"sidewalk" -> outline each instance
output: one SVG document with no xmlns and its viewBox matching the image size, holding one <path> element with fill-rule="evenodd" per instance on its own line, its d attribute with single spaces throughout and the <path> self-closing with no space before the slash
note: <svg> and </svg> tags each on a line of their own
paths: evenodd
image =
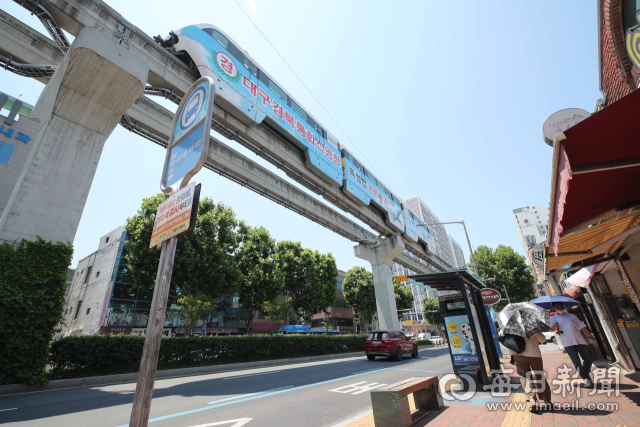
<svg viewBox="0 0 640 427">
<path fill-rule="evenodd" d="M 446 400 L 443 408 L 416 422 L 413 426 L 448 427 L 582 427 L 613 426 L 640 427 L 640 374 L 624 374 L 620 371 L 618 390 L 607 391 L 605 375 L 615 375 L 615 368 L 606 370 L 607 361 L 600 361 L 592 369 L 592 377 L 595 384 L 593 389 L 585 389 L 581 378 L 572 378 L 576 371 L 567 354 L 559 352 L 543 353 L 545 370 L 548 374 L 548 381 L 552 390 L 552 401 L 560 406 L 558 410 L 533 414 L 529 413 L 525 396 L 519 384 L 512 384 L 512 389 L 518 388 L 508 396 L 500 397 L 492 396 L 490 392 L 478 392 L 470 399 L 466 401 Z M 374 427 L 373 415 L 371 414 L 345 425 L 345 427 Z M 507 360 L 502 360 L 504 372 L 513 369 L 513 373 L 507 375 L 517 377 L 515 369 Z M 410 406 L 414 409 L 411 397 Z"/>
</svg>

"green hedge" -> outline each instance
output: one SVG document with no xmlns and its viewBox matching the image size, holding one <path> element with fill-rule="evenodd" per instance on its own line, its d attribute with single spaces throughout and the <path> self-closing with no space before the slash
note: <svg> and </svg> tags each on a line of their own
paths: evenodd
<svg viewBox="0 0 640 427">
<path fill-rule="evenodd" d="M 429 345 L 433 345 L 433 343 L 429 340 L 414 340 L 415 343 L 419 346 Z"/>
<path fill-rule="evenodd" d="M 297 357 L 364 351 L 366 335 L 348 335 L 338 336 L 316 335 L 293 335 L 285 336 L 257 335 L 255 336 L 223 336 L 176 338 L 162 338 L 159 358 L 158 369 L 169 369 Z M 60 339 L 52 343 L 50 361 L 50 379 L 67 378 L 137 372 L 144 344 L 144 338 L 132 335 L 96 335 L 94 336 L 71 336 Z"/>
<path fill-rule="evenodd" d="M 67 274 L 73 252 L 73 246 L 60 243 L 52 243 L 39 239 L 35 241 L 23 241 L 15 247 L 7 243 L 0 245 L 0 337 L 0 384 L 24 383 L 29 384 L 42 384 L 47 382 L 46 364 L 49 353 L 49 344 L 62 317 Z"/>
</svg>

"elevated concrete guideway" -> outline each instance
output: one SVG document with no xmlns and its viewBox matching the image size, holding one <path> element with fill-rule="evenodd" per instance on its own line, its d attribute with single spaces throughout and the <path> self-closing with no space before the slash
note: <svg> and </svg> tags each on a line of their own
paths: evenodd
<svg viewBox="0 0 640 427">
<path fill-rule="evenodd" d="M 197 77 L 196 73 L 128 21 L 105 3 L 99 0 L 88 2 L 77 0 L 42 0 L 39 4 L 48 11 L 60 27 L 74 35 L 84 26 L 94 27 L 118 43 L 130 52 L 142 58 L 149 66 L 148 84 L 182 96 L 194 82 Z M 383 221 L 381 213 L 372 207 L 362 208 L 345 196 L 340 189 L 328 184 L 308 169 L 301 153 L 286 140 L 263 126 L 247 126 L 215 105 L 213 129 L 245 146 L 250 143 L 256 150 L 257 154 L 284 170 L 291 177 L 327 200 L 342 210 L 353 215 L 382 235 L 392 235 L 396 233 Z M 5 13 L 6 20 L 11 22 L 10 26 L 0 14 L 0 35 L 14 37 L 17 31 L 22 33 L 21 38 L 25 40 L 16 49 L 26 46 L 25 34 L 38 32 Z M 406 241 L 406 248 L 441 271 L 451 268 L 436 257 L 432 250 L 426 251 L 419 245 Z M 53 57 L 49 63 L 45 61 L 46 50 L 29 50 L 31 55 L 42 54 L 38 63 L 57 64 Z M 18 58 L 25 56 L 24 48 L 9 53 Z M 12 46 L 5 46 L 5 42 L 0 42 L 0 50 L 8 50 Z M 17 2 L 26 6 L 31 3 L 27 0 L 21 0 Z M 55 42 L 50 42 L 53 49 L 57 49 Z"/>
<path fill-rule="evenodd" d="M 214 111 L 212 128 L 224 136 L 237 142 L 285 172 L 288 176 L 344 211 L 352 214 L 386 239 L 379 237 L 244 156 L 221 141 L 212 137 L 207 167 L 228 178 L 310 219 L 355 242 L 368 242 L 354 248 L 356 255 L 372 262 L 381 326 L 390 328 L 398 326 L 389 264 L 394 261 L 420 273 L 451 268 L 434 255 L 435 247 L 425 250 L 422 246 L 405 241 L 386 225 L 380 212 L 372 207 L 359 207 L 344 195 L 340 189 L 328 184 L 308 170 L 301 152 L 274 131 L 263 126 L 247 126 L 217 106 Z M 89 27 L 129 54 L 142 60 L 148 66 L 148 73 L 146 93 L 154 94 L 167 93 L 175 103 L 197 78 L 197 74 L 101 1 L 57 0 L 42 0 L 41 4 L 62 28 L 75 35 L 84 28 Z M 7 63 L 6 55 L 25 64 L 61 64 L 60 46 L 4 12 L 0 11 L 0 55 L 0 61 Z M 173 114 L 146 97 L 140 96 L 119 122 L 127 128 L 161 145 L 166 145 Z M 376 253 L 370 251 L 373 241 L 379 248 Z M 22 73 L 46 82 L 45 77 Z M 33 2 L 22 0 L 17 2 L 27 6 Z M 406 253 L 405 249 L 412 252 L 416 257 Z"/>
</svg>

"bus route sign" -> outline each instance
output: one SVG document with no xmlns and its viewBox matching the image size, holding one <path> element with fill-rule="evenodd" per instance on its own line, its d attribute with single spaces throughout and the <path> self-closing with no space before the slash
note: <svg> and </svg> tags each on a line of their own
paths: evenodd
<svg viewBox="0 0 640 427">
<path fill-rule="evenodd" d="M 174 117 L 161 180 L 161 188 L 163 192 L 170 193 L 186 186 L 191 178 L 203 167 L 207 157 L 215 94 L 215 86 L 213 80 L 209 77 L 205 76 L 196 81 L 183 98 Z"/>
</svg>

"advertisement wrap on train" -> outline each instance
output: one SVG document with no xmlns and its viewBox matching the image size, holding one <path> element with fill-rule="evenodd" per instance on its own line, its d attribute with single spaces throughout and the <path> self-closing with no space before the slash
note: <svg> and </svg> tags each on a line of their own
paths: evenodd
<svg viewBox="0 0 640 427">
<path fill-rule="evenodd" d="M 173 31 L 161 44 L 165 47 L 170 47 L 186 61 L 192 61 L 199 72 L 212 78 L 216 85 L 216 104 L 247 125 L 256 124 L 266 125 L 298 147 L 304 152 L 306 164 L 312 172 L 327 182 L 341 188 L 345 195 L 361 206 L 373 206 L 383 214 L 385 223 L 414 243 L 420 242 L 427 247 L 435 243 L 428 227 L 417 227 L 423 221 L 403 204 L 402 200 L 365 167 L 345 146 L 310 114 L 239 46 L 223 32 L 211 24 L 195 24 Z"/>
</svg>

